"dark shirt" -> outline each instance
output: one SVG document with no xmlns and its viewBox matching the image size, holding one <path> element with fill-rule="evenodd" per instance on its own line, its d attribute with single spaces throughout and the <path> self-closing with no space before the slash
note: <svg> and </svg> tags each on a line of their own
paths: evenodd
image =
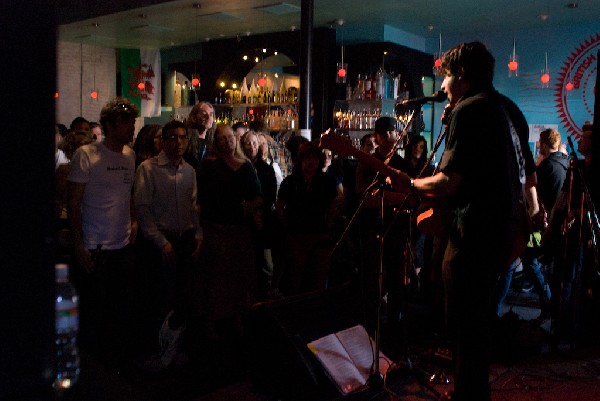
<svg viewBox="0 0 600 401">
<path fill-rule="evenodd" d="M 266 211 L 270 211 L 275 202 L 277 191 L 277 183 L 273 167 L 263 160 L 259 160 L 254 164 L 261 187 L 263 196 L 263 203 L 262 208 Z"/>
<path fill-rule="evenodd" d="M 541 162 L 537 168 L 537 175 L 538 185 L 537 187 L 539 200 L 542 202 L 548 213 L 552 210 L 557 199 L 560 194 L 567 173 L 568 165 L 568 156 L 561 152 L 557 151 L 552 153 Z"/>
<path fill-rule="evenodd" d="M 285 211 L 284 210 L 288 230 L 292 233 L 323 233 L 328 231 L 327 222 L 327 214 L 332 201 L 337 195 L 335 179 L 332 175 L 325 173 L 321 171 L 317 171 L 314 176 L 310 185 L 306 183 L 302 174 L 294 172 L 283 180 L 279 189 L 278 199 L 284 203 Z"/>
<path fill-rule="evenodd" d="M 510 251 L 519 220 L 519 201 L 522 197 L 522 185 L 518 178 L 535 173 L 535 165 L 528 143 L 528 125 L 523 115 L 515 104 L 507 98 L 490 88 L 490 90 L 477 93 L 467 93 L 457 105 L 450 117 L 446 146 L 440 165 L 440 170 L 446 174 L 451 172 L 458 173 L 463 179 L 455 194 L 447 199 L 453 218 L 451 229 L 455 246 L 462 247 L 468 244 L 470 249 L 481 248 L 477 251 L 484 255 L 486 251 L 492 249 L 501 254 Z M 518 162 L 509 122 L 508 115 L 518 137 L 522 153 L 521 163 Z"/>
<path fill-rule="evenodd" d="M 199 172 L 199 182 L 198 197 L 201 208 L 201 224 L 206 222 L 231 225 L 239 225 L 251 222 L 250 216 L 246 216 L 242 206 L 242 201 L 250 201 L 262 194 L 260 184 L 255 170 L 250 161 L 245 162 L 238 170 L 232 170 L 222 159 L 206 158 L 201 161 Z"/>
</svg>

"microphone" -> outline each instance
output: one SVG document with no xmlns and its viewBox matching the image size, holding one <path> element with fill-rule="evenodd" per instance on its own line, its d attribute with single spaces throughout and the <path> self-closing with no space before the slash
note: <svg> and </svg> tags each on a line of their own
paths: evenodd
<svg viewBox="0 0 600 401">
<path fill-rule="evenodd" d="M 571 155 L 576 161 L 577 157 L 577 154 L 571 138 L 568 134 L 567 137 L 567 138 L 569 145 L 571 149 Z"/>
<path fill-rule="evenodd" d="M 402 100 L 396 103 L 397 106 L 418 105 L 422 105 L 429 102 L 442 102 L 446 100 L 447 96 L 445 92 L 440 90 L 429 96 L 426 96 L 412 99 Z"/>
</svg>

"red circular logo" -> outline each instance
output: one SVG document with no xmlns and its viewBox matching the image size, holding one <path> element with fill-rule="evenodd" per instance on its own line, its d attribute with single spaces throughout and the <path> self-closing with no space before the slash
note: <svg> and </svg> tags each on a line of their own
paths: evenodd
<svg viewBox="0 0 600 401">
<path fill-rule="evenodd" d="M 555 101 L 561 121 L 568 133 L 577 139 L 581 136 L 582 126 L 585 121 L 593 121 L 593 113 L 595 90 L 595 79 L 597 71 L 597 52 L 600 47 L 600 34 L 596 34 L 577 47 L 569 56 L 560 69 L 559 77 L 555 86 Z"/>
</svg>

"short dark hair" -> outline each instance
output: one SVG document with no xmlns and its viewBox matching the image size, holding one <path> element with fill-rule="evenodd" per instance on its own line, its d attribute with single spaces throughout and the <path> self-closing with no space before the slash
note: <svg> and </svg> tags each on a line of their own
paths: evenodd
<svg viewBox="0 0 600 401">
<path fill-rule="evenodd" d="M 299 135 L 293 135 L 292 137 L 287 140 L 285 144 L 285 148 L 290 152 L 290 156 L 293 164 L 295 165 L 298 154 L 299 149 L 302 144 L 308 142 L 308 139 Z"/>
<path fill-rule="evenodd" d="M 450 49 L 444 53 L 438 73 L 443 76 L 449 73 L 455 76 L 459 74 L 460 67 L 464 72 L 464 79 L 468 80 L 476 86 L 488 86 L 492 84 L 494 73 L 495 60 L 493 56 L 483 43 L 476 41 L 474 42 L 462 43 Z"/>
<path fill-rule="evenodd" d="M 187 125 L 180 121 L 175 120 L 171 120 L 163 126 L 162 131 L 162 137 L 163 139 L 167 139 L 171 131 L 181 128 L 185 130 L 186 136 L 188 133 Z"/>
<path fill-rule="evenodd" d="M 83 123 L 88 123 L 89 126 L 89 121 L 83 117 L 81 116 L 77 116 L 79 117 L 74 118 L 70 124 L 70 129 L 76 129 L 75 126 Z"/>
<path fill-rule="evenodd" d="M 298 151 L 297 158 L 297 164 L 300 165 L 304 159 L 312 155 L 316 156 L 319 161 L 318 168 L 321 169 L 324 167 L 325 159 L 324 155 L 319 147 L 317 142 L 308 142 L 308 141 L 301 144 Z"/>
<path fill-rule="evenodd" d="M 398 126 L 397 121 L 394 117 L 385 116 L 379 118 L 376 120 L 374 130 L 376 133 L 385 134 L 389 131 L 394 131 L 398 130 Z"/>
<path fill-rule="evenodd" d="M 131 118 L 136 118 L 139 114 L 137 106 L 129 101 L 128 99 L 121 97 L 116 97 L 116 98 L 107 103 L 102 109 L 100 115 L 100 123 L 104 132 L 107 132 L 107 124 L 115 124 L 118 117 Z"/>
</svg>

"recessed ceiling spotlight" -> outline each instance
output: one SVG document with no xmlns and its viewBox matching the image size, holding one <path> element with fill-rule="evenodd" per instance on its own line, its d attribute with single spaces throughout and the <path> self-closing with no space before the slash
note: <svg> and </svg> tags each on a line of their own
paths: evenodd
<svg viewBox="0 0 600 401">
<path fill-rule="evenodd" d="M 544 21 L 548 20 L 549 19 L 549 15 L 547 14 L 539 14 L 537 17 L 539 20 Z"/>
<path fill-rule="evenodd" d="M 251 32 L 249 31 L 247 31 L 245 32 L 246 36 L 250 36 Z"/>
<path fill-rule="evenodd" d="M 296 30 L 296 26 L 294 25 L 293 24 L 290 28 L 291 31 L 295 31 Z"/>
<path fill-rule="evenodd" d="M 207 42 L 211 41 L 210 40 L 210 37 L 206 37 L 205 40 Z"/>
<path fill-rule="evenodd" d="M 572 3 L 568 3 L 564 6 L 570 9 L 577 9 L 578 7 L 578 3 L 576 2 L 570 2 Z"/>
<path fill-rule="evenodd" d="M 436 27 L 432 24 L 430 24 L 424 27 L 429 31 L 433 31 L 435 28 Z"/>
</svg>

